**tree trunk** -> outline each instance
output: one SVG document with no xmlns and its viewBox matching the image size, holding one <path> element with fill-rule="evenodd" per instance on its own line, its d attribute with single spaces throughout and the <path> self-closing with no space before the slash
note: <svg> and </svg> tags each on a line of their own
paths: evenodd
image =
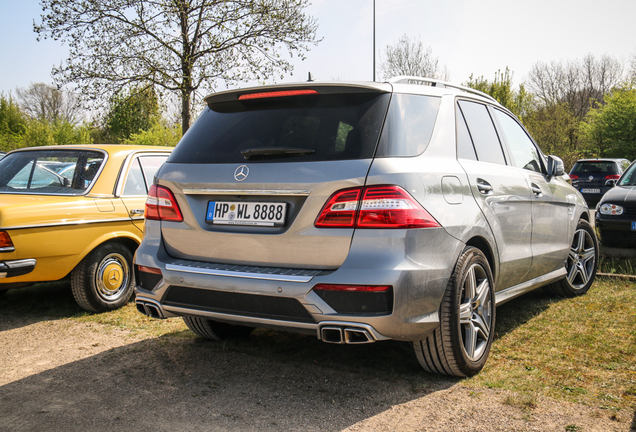
<svg viewBox="0 0 636 432">
<path fill-rule="evenodd" d="M 191 96 L 192 92 L 187 90 L 182 90 L 181 92 L 182 110 L 181 108 L 182 126 L 182 135 L 186 133 L 189 128 L 191 124 Z"/>
</svg>

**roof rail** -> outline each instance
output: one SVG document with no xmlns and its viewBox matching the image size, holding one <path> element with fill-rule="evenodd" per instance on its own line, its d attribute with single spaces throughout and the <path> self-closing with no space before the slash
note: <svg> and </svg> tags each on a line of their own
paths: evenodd
<svg viewBox="0 0 636 432">
<path fill-rule="evenodd" d="M 388 80 L 389 83 L 419 84 L 427 84 L 434 87 L 451 88 L 478 95 L 498 103 L 498 101 L 490 95 L 478 90 L 468 87 L 458 85 L 432 78 L 427 78 L 412 76 L 397 76 Z"/>
</svg>

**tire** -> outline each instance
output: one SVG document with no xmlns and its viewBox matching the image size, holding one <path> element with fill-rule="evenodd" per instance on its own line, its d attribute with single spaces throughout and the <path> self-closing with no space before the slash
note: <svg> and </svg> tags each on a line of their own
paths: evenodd
<svg viewBox="0 0 636 432">
<path fill-rule="evenodd" d="M 580 220 L 575 231 L 566 263 L 566 270 L 567 274 L 565 278 L 548 286 L 548 291 L 553 294 L 565 297 L 574 297 L 582 295 L 586 293 L 594 282 L 597 270 L 599 249 L 598 242 L 595 232 L 591 225 L 586 220 Z"/>
<path fill-rule="evenodd" d="M 472 247 L 466 247 L 457 262 L 448 284 L 440 309 L 440 325 L 426 339 L 413 342 L 415 353 L 422 368 L 429 372 L 460 377 L 473 376 L 482 369 L 488 357 L 494 336 L 495 320 L 495 303 L 493 277 L 487 259 L 479 249 Z"/>
<path fill-rule="evenodd" d="M 189 316 L 184 316 L 183 319 L 188 328 L 196 334 L 201 337 L 213 340 L 223 340 L 233 338 L 246 337 L 255 329 L 252 327 L 239 325 L 235 325 L 197 317 Z"/>
<path fill-rule="evenodd" d="M 98 247 L 86 256 L 71 273 L 71 286 L 74 297 L 79 306 L 90 312 L 101 312 L 113 310 L 119 308 L 127 303 L 133 294 L 134 278 L 132 263 L 133 252 L 121 243 L 107 243 Z"/>
</svg>

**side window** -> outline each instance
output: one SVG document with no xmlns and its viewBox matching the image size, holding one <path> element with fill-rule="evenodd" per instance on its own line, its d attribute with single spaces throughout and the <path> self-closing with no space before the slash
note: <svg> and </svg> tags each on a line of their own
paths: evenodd
<svg viewBox="0 0 636 432">
<path fill-rule="evenodd" d="M 135 196 L 147 194 L 147 190 L 138 158 L 135 158 L 132 163 L 124 185 L 123 196 Z"/>
<path fill-rule="evenodd" d="M 461 110 L 457 107 L 456 125 L 457 137 L 457 157 L 464 159 L 477 160 L 477 158 L 472 140 L 468 131 L 466 123 Z"/>
<path fill-rule="evenodd" d="M 509 115 L 495 108 L 495 115 L 502 128 L 512 156 L 514 166 L 525 169 L 541 173 L 541 158 L 536 147 L 523 128 Z"/>
<path fill-rule="evenodd" d="M 143 156 L 139 157 L 139 161 L 141 165 L 148 190 L 153 183 L 155 174 L 167 159 L 168 155 L 163 156 Z"/>
<path fill-rule="evenodd" d="M 436 97 L 406 94 L 393 94 L 391 102 L 378 147 L 377 157 L 409 157 L 421 154 L 428 146 L 437 117 L 441 99 Z"/>
<path fill-rule="evenodd" d="M 458 101 L 459 105 L 465 119 L 479 161 L 502 164 L 506 165 L 506 162 L 498 136 L 492 120 L 486 106 L 482 104 L 465 101 Z"/>
<path fill-rule="evenodd" d="M 167 155 L 163 156 L 156 156 L 139 156 L 134 159 L 129 170 L 124 186 L 123 195 L 126 196 L 133 196 L 146 195 L 153 182 L 155 174 L 168 157 Z"/>
</svg>

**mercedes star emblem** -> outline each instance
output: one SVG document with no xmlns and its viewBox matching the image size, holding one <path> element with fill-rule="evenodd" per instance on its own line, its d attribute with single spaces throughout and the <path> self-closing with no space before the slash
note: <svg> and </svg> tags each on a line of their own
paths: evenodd
<svg viewBox="0 0 636 432">
<path fill-rule="evenodd" d="M 249 168 L 245 165 L 241 165 L 236 169 L 234 173 L 234 177 L 236 181 L 240 182 L 246 179 L 249 174 Z"/>
</svg>

